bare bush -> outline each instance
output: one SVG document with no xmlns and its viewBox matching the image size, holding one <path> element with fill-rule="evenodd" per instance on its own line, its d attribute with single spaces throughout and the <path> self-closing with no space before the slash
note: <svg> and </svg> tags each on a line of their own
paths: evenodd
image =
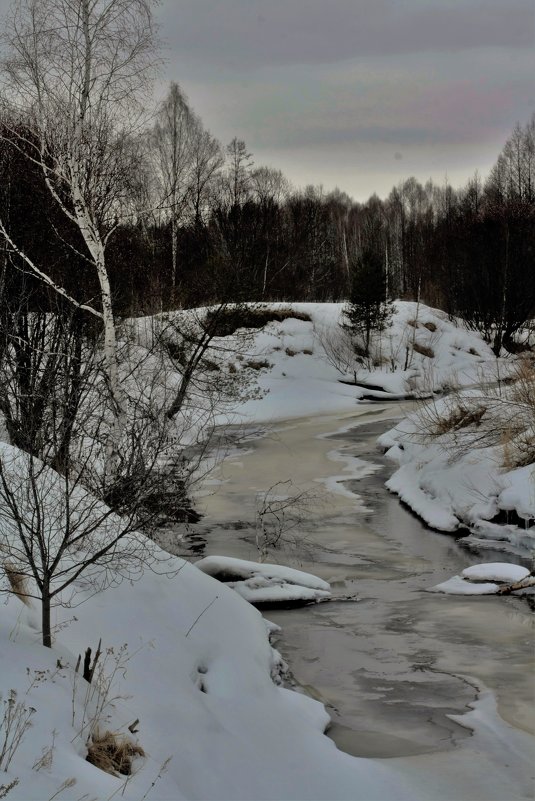
<svg viewBox="0 0 535 801">
<path fill-rule="evenodd" d="M 158 553 L 147 538 L 137 532 L 136 505 L 128 513 L 120 517 L 81 485 L 79 476 L 68 471 L 62 476 L 34 456 L 3 444 L 0 449 L 0 515 L 5 519 L 0 531 L 0 548 L 8 557 L 14 571 L 20 574 L 28 584 L 25 595 L 39 599 L 41 606 L 43 644 L 50 647 L 52 642 L 51 609 L 53 605 L 71 606 L 76 603 L 77 579 L 84 573 L 85 590 L 98 591 L 120 582 L 126 577 L 133 579 L 140 576 L 146 567 L 160 565 L 163 571 L 166 557 Z"/>
<path fill-rule="evenodd" d="M 248 304 L 232 304 L 225 307 L 221 312 L 215 311 L 209 311 L 207 317 L 210 323 L 212 314 L 217 316 L 217 324 L 214 335 L 220 337 L 232 336 L 238 329 L 261 329 L 271 322 L 282 322 L 288 319 L 295 319 L 311 323 L 311 318 L 307 313 L 293 309 L 289 307 L 273 308 Z"/>
<path fill-rule="evenodd" d="M 17 690 L 11 689 L 7 700 L 3 701 L 4 710 L 2 719 L 0 721 L 0 767 L 6 772 L 29 727 L 31 726 L 31 719 L 36 710 L 32 707 L 28 707 L 22 702 L 17 700 Z"/>
<path fill-rule="evenodd" d="M 261 561 L 265 561 L 268 555 L 269 549 L 275 549 L 295 538 L 295 534 L 310 514 L 311 507 L 318 503 L 318 495 L 311 490 L 298 488 L 289 480 L 277 482 L 264 491 L 256 493 L 256 509 L 255 538 L 256 546 L 260 553 Z"/>
<path fill-rule="evenodd" d="M 334 328 L 327 326 L 323 327 L 315 327 L 315 334 L 319 341 L 323 349 L 328 362 L 342 375 L 344 376 L 353 371 L 356 381 L 356 375 L 360 365 L 357 366 L 357 355 L 353 338 L 350 332 L 345 328 L 341 326 Z"/>
</svg>

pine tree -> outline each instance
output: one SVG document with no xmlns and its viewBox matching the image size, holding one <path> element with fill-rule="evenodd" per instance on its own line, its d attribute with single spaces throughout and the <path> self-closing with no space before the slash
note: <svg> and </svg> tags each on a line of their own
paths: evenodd
<svg viewBox="0 0 535 801">
<path fill-rule="evenodd" d="M 370 343 L 372 331 L 381 331 L 385 329 L 392 315 L 392 303 L 386 296 L 386 276 L 381 257 L 371 249 L 365 249 L 358 259 L 351 276 L 350 295 L 349 303 L 343 312 L 347 320 L 346 326 L 353 334 L 362 336 L 364 343 L 364 356 L 369 356 Z"/>
</svg>

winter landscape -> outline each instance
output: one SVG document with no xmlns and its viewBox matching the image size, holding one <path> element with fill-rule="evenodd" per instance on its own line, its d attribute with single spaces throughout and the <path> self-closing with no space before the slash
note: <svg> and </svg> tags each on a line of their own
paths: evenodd
<svg viewBox="0 0 535 801">
<path fill-rule="evenodd" d="M 483 173 L 466 174 L 454 188 L 448 180 L 393 176 L 395 187 L 355 200 L 343 189 L 291 182 L 277 166 L 261 166 L 238 135 L 222 147 L 175 78 L 165 84 L 165 26 L 179 17 L 218 67 L 217 47 L 206 33 L 217 19 L 229 44 L 234 12 L 247 30 L 247 9 L 229 0 L 226 17 L 206 17 L 188 1 L 159 8 L 149 0 L 2 0 L 0 114 L 0 797 L 15 801 L 194 801 L 337 801 L 524 801 L 535 798 L 533 627 L 535 588 L 535 116 L 511 123 Z M 372 6 L 335 1 L 331 18 L 372 25 Z M 255 59 L 283 59 L 284 46 L 259 38 Z M 302 41 L 294 17 L 301 0 L 291 0 L 285 12 L 292 47 Z M 271 26 L 278 13 L 255 1 L 256 24 Z M 450 4 L 441 1 L 430 18 L 433 30 L 449 19 Z M 523 6 L 519 0 L 509 12 L 520 49 Z M 311 42 L 322 14 L 317 2 L 309 4 Z M 489 28 L 487 47 L 508 47 L 505 16 L 497 45 Z M 235 58 L 247 65 L 245 38 Z M 454 25 L 468 25 L 468 4 Z M 420 7 L 411 12 L 419 26 L 426 15 Z"/>
</svg>

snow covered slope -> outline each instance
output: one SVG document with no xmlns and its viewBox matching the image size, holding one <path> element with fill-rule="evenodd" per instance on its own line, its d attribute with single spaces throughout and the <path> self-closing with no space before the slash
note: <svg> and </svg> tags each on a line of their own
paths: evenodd
<svg viewBox="0 0 535 801">
<path fill-rule="evenodd" d="M 276 684 L 281 660 L 268 643 L 266 623 L 259 613 L 238 595 L 192 565 L 173 558 L 174 576 L 161 576 L 148 571 L 138 580 L 91 596 L 80 579 L 76 608 L 56 611 L 56 640 L 53 651 L 39 645 L 38 609 L 25 606 L 13 595 L 4 606 L 0 620 L 0 677 L 5 703 L 10 695 L 31 723 L 0 782 L 5 786 L 18 781 L 9 792 L 9 801 L 40 801 L 53 798 L 109 801 L 113 798 L 160 801 L 189 799 L 345 799 L 353 801 L 429 801 L 430 795 L 439 801 L 471 797 L 475 801 L 501 801 L 505 798 L 529 798 L 529 757 L 532 739 L 502 722 L 485 695 L 467 715 L 467 724 L 477 731 L 457 752 L 394 760 L 356 759 L 341 752 L 322 733 L 329 719 L 322 705 L 304 695 L 284 689 Z M 110 731 L 128 737 L 145 751 L 134 759 L 132 776 L 111 776 L 86 761 L 86 741 L 92 722 L 98 719 L 101 732 Z M 102 639 L 101 675 L 90 686 L 74 670 L 77 656 Z"/>
</svg>

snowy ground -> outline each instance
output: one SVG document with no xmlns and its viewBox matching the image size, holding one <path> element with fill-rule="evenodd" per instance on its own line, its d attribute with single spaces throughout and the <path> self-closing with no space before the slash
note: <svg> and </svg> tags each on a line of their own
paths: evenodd
<svg viewBox="0 0 535 801">
<path fill-rule="evenodd" d="M 329 720 L 322 705 L 304 695 L 287 690 L 276 684 L 282 666 L 268 639 L 269 624 L 237 593 L 195 567 L 174 557 L 164 562 L 167 576 L 148 571 L 134 583 L 127 581 L 93 596 L 82 575 L 76 582 L 76 606 L 54 609 L 55 644 L 51 652 L 40 645 L 39 611 L 35 600 L 26 605 L 13 595 L 8 596 L 0 617 L 0 670 L 4 717 L 3 740 L 10 709 L 29 723 L 8 766 L 4 755 L 0 786 L 16 782 L 7 793 L 8 801 L 42 801 L 48 799 L 207 799 L 330 799 L 420 801 L 464 799 L 485 801 L 532 797 L 531 738 L 501 721 L 487 693 L 459 720 L 475 733 L 457 753 L 384 761 L 353 758 L 341 752 L 322 734 Z M 365 390 L 339 382 L 352 376 L 326 340 L 326 330 L 336 333 L 341 306 L 325 304 L 296 304 L 311 320 L 286 319 L 254 334 L 250 359 L 261 357 L 270 365 L 258 370 L 258 382 L 266 395 L 235 404 L 226 415 L 251 423 L 351 409 Z M 412 304 L 399 304 L 394 326 L 376 353 L 381 368 L 370 372 L 360 368 L 357 382 L 380 387 L 392 396 L 425 393 L 458 383 L 469 385 L 495 361 L 481 339 L 448 322 L 443 314 Z M 87 736 L 94 725 L 138 742 L 146 754 L 135 758 L 132 777 L 110 776 L 85 761 Z M 74 670 L 78 657 L 90 645 L 94 650 L 101 638 L 103 651 L 100 679 L 89 686 Z M 432 349 L 436 359 L 410 350 L 415 341 L 421 350 Z M 400 372 L 389 372 L 392 365 L 403 368 Z"/>
</svg>

